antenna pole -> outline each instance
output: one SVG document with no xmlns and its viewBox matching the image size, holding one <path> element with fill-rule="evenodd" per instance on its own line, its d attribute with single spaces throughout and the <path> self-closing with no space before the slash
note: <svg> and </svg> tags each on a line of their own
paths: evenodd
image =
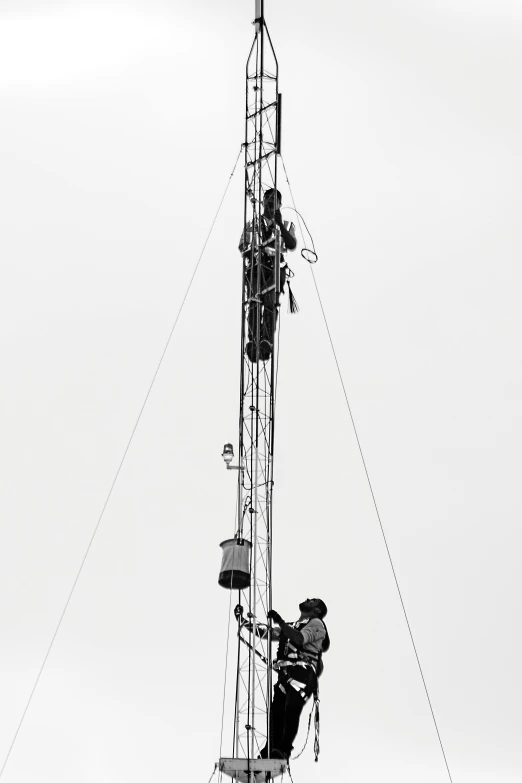
<svg viewBox="0 0 522 783">
<path fill-rule="evenodd" d="M 280 760 L 256 760 L 266 744 L 270 755 L 270 708 L 272 697 L 272 675 L 271 624 L 266 617 L 272 606 L 272 513 L 276 370 L 278 365 L 277 317 L 280 287 L 280 237 L 277 229 L 271 279 L 267 278 L 261 261 L 266 259 L 263 197 L 266 191 L 277 188 L 277 168 L 281 129 L 278 63 L 264 17 L 264 0 L 255 0 L 254 38 L 246 63 L 246 93 L 244 159 L 244 235 L 242 276 L 240 393 L 239 408 L 238 534 L 250 541 L 250 584 L 238 593 L 238 602 L 245 610 L 247 623 L 242 632 L 246 644 L 238 644 L 238 654 L 234 712 L 233 759 L 220 759 L 220 770 L 238 780 L 256 781 L 254 772 L 266 771 L 269 778 L 284 772 L 285 764 Z"/>
</svg>

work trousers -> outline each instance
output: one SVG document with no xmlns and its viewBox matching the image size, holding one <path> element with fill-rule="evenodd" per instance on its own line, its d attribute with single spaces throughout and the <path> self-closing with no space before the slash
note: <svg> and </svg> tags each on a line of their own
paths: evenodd
<svg viewBox="0 0 522 783">
<path fill-rule="evenodd" d="M 298 732 L 300 716 L 304 705 L 315 689 L 317 682 L 315 672 L 309 667 L 293 666 L 287 668 L 282 672 L 274 689 L 271 711 L 271 749 L 276 749 L 289 757 L 293 749 L 293 742 Z M 266 744 L 260 754 L 262 758 L 267 758 L 268 750 Z M 302 686 L 298 690 L 289 682 L 290 678 L 298 686 Z"/>
<path fill-rule="evenodd" d="M 255 342 L 257 335 L 257 320 L 260 319 L 260 340 L 266 340 L 273 344 L 274 336 L 277 323 L 279 296 L 275 288 L 275 271 L 271 260 L 264 256 L 260 265 L 257 261 L 252 268 L 246 270 L 245 280 L 249 302 L 248 315 L 248 337 L 250 342 Z M 286 279 L 286 267 L 280 267 L 280 292 L 283 292 Z M 259 281 L 259 294 L 258 291 L 258 277 Z"/>
</svg>

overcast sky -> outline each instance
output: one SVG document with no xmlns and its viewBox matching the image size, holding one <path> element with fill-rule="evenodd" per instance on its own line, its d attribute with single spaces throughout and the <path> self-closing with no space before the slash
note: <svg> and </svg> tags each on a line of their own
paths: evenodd
<svg viewBox="0 0 522 783">
<path fill-rule="evenodd" d="M 284 104 L 283 155 L 296 203 L 312 233 L 320 259 L 314 270 L 454 783 L 518 783 L 522 779 L 521 574 L 522 371 L 521 366 L 522 1 L 516 0 L 277 0 L 266 0 L 267 23 L 278 55 Z M 253 35 L 254 0 L 0 1 L 1 424 L 0 565 L 0 767 L 6 756 L 109 491 L 244 138 L 244 66 Z M 241 269 L 237 246 L 243 218 L 243 174 L 239 164 L 90 553 L 2 777 L 2 783 L 135 783 L 209 779 L 219 755 L 229 596 L 217 583 L 221 541 L 234 533 L 235 480 L 220 458 L 223 442 L 236 442 L 240 359 Z M 318 594 L 328 603 L 331 644 L 321 684 L 321 757 L 315 765 L 311 746 L 293 766 L 294 783 L 355 780 L 359 783 L 442 783 L 449 780 L 420 677 L 308 265 L 296 252 L 291 260 L 300 314 L 290 317 L 282 304 L 274 504 L 274 607 L 288 620 L 296 618 L 300 599 Z M 229 703 L 225 711 L 225 737 L 234 719 Z M 292 204 L 286 182 L 282 182 L 284 204 Z"/>
</svg>

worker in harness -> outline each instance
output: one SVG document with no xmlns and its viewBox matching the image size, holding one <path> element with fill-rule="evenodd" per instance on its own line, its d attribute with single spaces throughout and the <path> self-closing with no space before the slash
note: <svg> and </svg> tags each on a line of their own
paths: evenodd
<svg viewBox="0 0 522 783">
<path fill-rule="evenodd" d="M 260 232 L 261 244 L 257 247 L 258 233 L 253 231 L 252 222 L 247 223 L 240 240 L 239 249 L 245 260 L 245 280 L 248 302 L 248 340 L 245 351 L 251 363 L 257 361 L 256 343 L 258 314 L 260 319 L 259 359 L 266 362 L 272 355 L 279 303 L 279 293 L 284 292 L 287 270 L 284 252 L 295 250 L 297 244 L 294 224 L 282 220 L 280 209 L 282 202 L 281 193 L 277 190 L 270 188 L 264 192 Z M 276 238 L 277 228 L 280 234 L 280 260 L 279 291 L 277 291 L 275 275 L 276 253 Z"/>
<path fill-rule="evenodd" d="M 322 654 L 330 648 L 329 636 L 324 620 L 327 610 L 325 603 L 319 598 L 312 598 L 299 604 L 300 616 L 297 622 L 286 623 L 276 611 L 270 610 L 267 616 L 280 627 L 272 630 L 272 638 L 279 641 L 278 653 L 274 666 L 279 675 L 274 690 L 271 712 L 270 739 L 270 757 L 289 759 L 298 730 L 300 716 L 304 705 L 313 693 L 317 698 L 318 678 L 322 672 Z M 261 757 L 268 758 L 268 742 L 261 752 Z M 316 739 L 316 761 L 318 752 L 318 739 Z"/>
</svg>

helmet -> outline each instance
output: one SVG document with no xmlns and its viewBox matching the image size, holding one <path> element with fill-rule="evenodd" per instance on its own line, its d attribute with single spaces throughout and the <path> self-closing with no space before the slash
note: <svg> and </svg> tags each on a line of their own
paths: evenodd
<svg viewBox="0 0 522 783">
<path fill-rule="evenodd" d="M 270 188 L 265 191 L 263 198 L 265 200 L 270 197 L 275 193 L 276 193 L 279 201 L 282 201 L 282 197 L 280 191 L 273 188 Z"/>
</svg>

